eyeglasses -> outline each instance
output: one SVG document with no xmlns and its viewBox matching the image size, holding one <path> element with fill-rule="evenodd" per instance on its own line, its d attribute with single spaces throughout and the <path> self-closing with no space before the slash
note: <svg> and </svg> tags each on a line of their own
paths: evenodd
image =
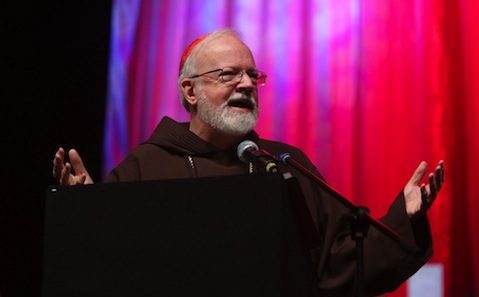
<svg viewBox="0 0 479 297">
<path fill-rule="evenodd" d="M 238 84 L 242 79 L 244 72 L 248 75 L 253 83 L 253 84 L 263 86 L 265 85 L 267 76 L 265 72 L 254 69 L 243 70 L 239 70 L 234 68 L 226 67 L 228 68 L 216 69 L 199 74 L 191 76 L 190 78 L 196 78 L 205 75 L 213 73 L 218 72 L 217 80 L 218 80 L 226 84 L 231 85 Z"/>
</svg>

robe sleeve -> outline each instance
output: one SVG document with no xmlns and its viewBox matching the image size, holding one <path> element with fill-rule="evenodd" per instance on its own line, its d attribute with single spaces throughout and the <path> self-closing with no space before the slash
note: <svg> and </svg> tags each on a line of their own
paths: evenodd
<svg viewBox="0 0 479 297">
<path fill-rule="evenodd" d="M 415 251 L 404 250 L 398 243 L 377 230 L 374 226 L 370 226 L 364 242 L 364 280 L 365 296 L 375 296 L 387 292 L 393 291 L 423 266 L 432 255 L 432 239 L 428 220 L 426 215 L 413 218 L 409 218 L 406 212 L 404 195 L 402 190 L 396 197 L 390 206 L 386 215 L 379 220 L 395 231 L 408 246 L 414 247 Z M 309 209 L 319 235 L 319 245 L 310 250 L 310 254 L 317 273 L 317 279 L 320 296 L 353 296 L 356 261 L 355 243 L 350 236 L 349 210 L 328 193 L 298 172 L 294 170 L 294 175 L 298 178 Z M 291 151 L 296 159 L 310 170 L 320 175 L 316 168 L 303 152 L 298 151 Z"/>
<path fill-rule="evenodd" d="M 412 220 L 406 214 L 404 203 L 404 197 L 401 191 L 390 207 L 388 213 L 380 220 L 393 229 L 405 241 L 410 245 L 415 247 L 415 252 L 402 249 L 398 243 L 380 232 L 375 227 L 370 226 L 367 236 L 364 241 L 364 278 L 365 296 L 373 296 L 394 290 L 420 268 L 432 256 L 432 241 L 428 222 L 426 217 L 419 218 Z M 354 285 L 354 280 L 356 265 L 355 242 L 351 239 L 349 223 L 347 219 L 348 212 L 346 211 L 338 216 L 329 215 L 330 220 L 323 231 L 325 235 L 323 245 L 316 250 L 318 260 L 317 267 L 318 285 L 322 295 L 327 296 L 352 296 Z"/>
</svg>

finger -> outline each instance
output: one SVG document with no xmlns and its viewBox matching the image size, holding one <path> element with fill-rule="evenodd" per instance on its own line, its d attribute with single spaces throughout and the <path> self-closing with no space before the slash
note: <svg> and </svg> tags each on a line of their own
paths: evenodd
<svg viewBox="0 0 479 297">
<path fill-rule="evenodd" d="M 420 188 L 421 194 L 421 196 L 423 203 L 427 203 L 427 205 L 430 201 L 430 192 L 428 187 L 429 186 L 423 183 Z"/>
<path fill-rule="evenodd" d="M 444 162 L 442 159 L 439 163 L 439 165 L 441 168 L 441 182 L 444 183 L 445 179 L 445 169 Z"/>
<path fill-rule="evenodd" d="M 77 174 L 83 173 L 88 174 L 87 170 L 85 168 L 82 160 L 80 156 L 76 150 L 75 149 L 71 149 L 69 152 L 69 158 L 73 168 Z"/>
<path fill-rule="evenodd" d="M 427 211 L 428 207 L 429 209 L 430 201 L 430 197 L 427 192 L 426 185 L 424 184 L 422 184 L 420 188 L 421 194 L 421 200 L 422 204 L 421 205 L 421 209 Z"/>
<path fill-rule="evenodd" d="M 428 198 L 428 199 L 430 199 L 429 196 L 430 198 L 431 194 L 430 186 L 431 185 L 427 184 L 425 186 L 425 193 Z"/>
<path fill-rule="evenodd" d="M 436 187 L 436 191 L 439 192 L 440 188 L 441 189 L 443 181 L 442 182 L 442 177 L 441 168 L 438 164 L 434 173 L 434 178 Z"/>
<path fill-rule="evenodd" d="M 425 161 L 422 161 L 417 168 L 413 174 L 410 180 L 409 179 L 409 184 L 411 184 L 418 185 L 424 175 L 426 170 L 427 164 Z"/>
<path fill-rule="evenodd" d="M 427 211 L 431 206 L 434 200 L 434 198 L 431 193 L 431 185 L 429 184 L 423 184 L 421 189 L 422 195 L 422 200 L 423 204 L 422 209 L 425 211 Z"/>
<path fill-rule="evenodd" d="M 63 163 L 64 159 L 64 150 L 60 147 L 55 154 L 53 161 L 53 167 L 52 171 L 54 178 L 58 181 L 59 181 L 61 177 L 61 173 L 63 169 L 64 165 Z"/>
<path fill-rule="evenodd" d="M 64 185 L 64 178 L 66 170 L 67 170 L 66 167 L 62 167 L 64 168 L 62 170 L 58 181 L 60 185 Z"/>
<path fill-rule="evenodd" d="M 66 163 L 62 171 L 61 175 L 60 184 L 63 185 L 69 185 L 69 179 L 71 171 L 71 165 L 68 163 Z"/>
<path fill-rule="evenodd" d="M 437 194 L 437 187 L 435 181 L 434 174 L 430 173 L 428 177 L 429 181 L 430 193 L 431 199 L 435 199 L 434 198 Z"/>
<path fill-rule="evenodd" d="M 53 178 L 54 177 L 57 182 L 60 178 L 62 169 L 63 169 L 61 165 L 59 164 L 62 164 L 56 154 L 53 160 L 52 171 Z"/>
<path fill-rule="evenodd" d="M 65 157 L 65 152 L 63 148 L 61 147 L 59 147 L 59 148 L 56 153 L 56 154 L 60 156 L 63 161 L 64 155 Z"/>
</svg>

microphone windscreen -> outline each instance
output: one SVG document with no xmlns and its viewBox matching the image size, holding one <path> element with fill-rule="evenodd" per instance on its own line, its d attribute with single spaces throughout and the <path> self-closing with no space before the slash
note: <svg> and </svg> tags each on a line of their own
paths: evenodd
<svg viewBox="0 0 479 297">
<path fill-rule="evenodd" d="M 250 150 L 257 151 L 255 150 L 259 150 L 259 148 L 257 144 L 250 140 L 245 140 L 238 145 L 237 150 L 237 155 L 240 160 L 246 163 L 248 163 L 248 159 L 245 153 L 246 152 Z"/>
</svg>

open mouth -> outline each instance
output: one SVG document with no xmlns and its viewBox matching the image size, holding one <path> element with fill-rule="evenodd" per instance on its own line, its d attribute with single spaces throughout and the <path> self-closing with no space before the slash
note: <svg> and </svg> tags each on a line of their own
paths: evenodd
<svg viewBox="0 0 479 297">
<path fill-rule="evenodd" d="M 232 99 L 228 101 L 228 106 L 233 107 L 242 108 L 252 110 L 254 110 L 255 106 L 254 102 L 252 100 L 244 98 L 245 99 Z"/>
</svg>

